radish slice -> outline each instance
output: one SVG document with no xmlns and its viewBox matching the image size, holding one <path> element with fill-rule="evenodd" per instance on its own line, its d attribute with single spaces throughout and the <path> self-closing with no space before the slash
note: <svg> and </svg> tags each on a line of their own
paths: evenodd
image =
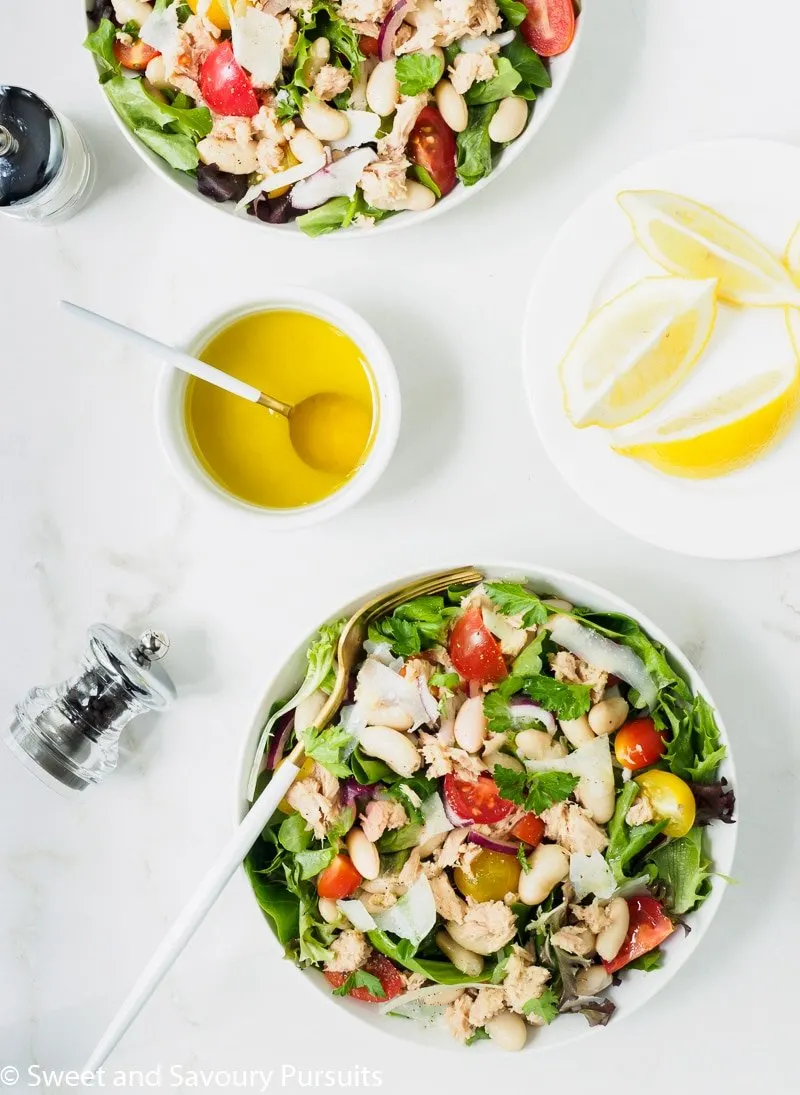
<svg viewBox="0 0 800 1095">
<path fill-rule="evenodd" d="M 650 707 L 655 703 L 658 693 L 657 688 L 647 671 L 643 662 L 633 651 L 582 625 L 573 616 L 559 615 L 549 626 L 550 634 L 555 642 L 593 666 L 624 680 L 639 693 L 645 706 Z"/>
<path fill-rule="evenodd" d="M 408 5 L 408 0 L 399 0 L 391 7 L 381 26 L 378 38 L 378 50 L 381 61 L 390 60 L 394 55 L 394 40 L 398 30 L 403 21 L 404 15 Z"/>
<path fill-rule="evenodd" d="M 337 907 L 356 929 L 363 932 L 375 930 L 377 926 L 374 919 L 362 901 L 355 899 L 347 900 L 341 899 L 336 902 Z"/>
<path fill-rule="evenodd" d="M 405 894 L 391 907 L 375 917 L 376 926 L 382 931 L 391 933 L 411 942 L 413 946 L 418 946 L 434 927 L 436 922 L 436 906 L 430 883 L 425 875 L 421 875 Z"/>
<path fill-rule="evenodd" d="M 467 837 L 467 842 L 473 843 L 485 849 L 503 854 L 508 854 L 516 857 L 520 845 L 507 842 L 491 837 L 485 835 L 474 830 L 471 830 Z"/>
</svg>

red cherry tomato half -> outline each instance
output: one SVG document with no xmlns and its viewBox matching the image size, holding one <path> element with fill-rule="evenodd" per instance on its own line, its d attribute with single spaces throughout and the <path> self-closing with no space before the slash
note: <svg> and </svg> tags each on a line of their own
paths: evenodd
<svg viewBox="0 0 800 1095">
<path fill-rule="evenodd" d="M 490 776 L 481 776 L 474 782 L 459 779 L 452 775 L 446 775 L 443 788 L 447 804 L 454 815 L 466 821 L 471 821 L 481 824 L 493 824 L 505 818 L 514 808 L 512 803 L 501 798 L 495 781 Z"/>
<path fill-rule="evenodd" d="M 498 642 L 491 634 L 484 624 L 480 606 L 472 605 L 456 622 L 451 633 L 449 643 L 449 654 L 454 667 L 462 677 L 472 682 L 485 683 L 496 682 L 506 677 L 508 671 Z"/>
<path fill-rule="evenodd" d="M 373 955 L 368 959 L 363 968 L 367 972 L 378 978 L 385 994 L 381 997 L 371 993 L 364 986 L 351 989 L 347 995 L 351 997 L 368 1003 L 380 1003 L 401 995 L 405 990 L 405 983 L 403 977 L 391 961 L 382 955 Z M 340 972 L 325 971 L 325 977 L 334 988 L 340 987 L 350 975 Z"/>
<path fill-rule="evenodd" d="M 337 900 L 347 897 L 356 890 L 361 883 L 362 877 L 347 856 L 341 854 L 336 856 L 329 866 L 319 875 L 317 882 L 317 892 L 320 897 Z"/>
<path fill-rule="evenodd" d="M 207 57 L 200 69 L 200 86 L 202 96 L 207 106 L 215 113 L 230 116 L 252 117 L 259 111 L 259 103 L 249 78 L 235 58 L 231 41 L 227 40 L 216 47 Z"/>
<path fill-rule="evenodd" d="M 378 57 L 378 39 L 365 35 L 359 35 L 359 48 L 364 57 Z"/>
<path fill-rule="evenodd" d="M 128 44 L 115 39 L 113 50 L 114 56 L 121 66 L 127 69 L 137 71 L 144 71 L 151 60 L 160 55 L 158 51 L 140 39 L 137 39 Z"/>
<path fill-rule="evenodd" d="M 426 106 L 421 112 L 410 135 L 407 147 L 407 154 L 410 160 L 427 171 L 443 196 L 453 190 L 456 184 L 456 144 L 454 134 L 447 125 L 439 111 L 434 106 Z"/>
<path fill-rule="evenodd" d="M 623 726 L 616 735 L 614 745 L 616 758 L 621 765 L 631 771 L 635 771 L 653 764 L 664 754 L 666 746 L 663 738 L 651 719 L 646 717 L 631 721 Z"/>
<path fill-rule="evenodd" d="M 648 894 L 627 898 L 630 918 L 628 932 L 619 953 L 611 961 L 603 963 L 607 973 L 614 973 L 636 959 L 659 946 L 675 929 L 675 924 L 666 916 L 660 903 Z"/>
<path fill-rule="evenodd" d="M 575 14 L 572 0 L 522 0 L 529 12 L 520 28 L 523 36 L 532 49 L 543 57 L 551 57 L 565 52 L 572 43 L 575 33 Z"/>
<path fill-rule="evenodd" d="M 534 813 L 528 813 L 511 829 L 511 835 L 528 845 L 535 846 L 541 842 L 545 832 L 545 823 Z"/>
</svg>

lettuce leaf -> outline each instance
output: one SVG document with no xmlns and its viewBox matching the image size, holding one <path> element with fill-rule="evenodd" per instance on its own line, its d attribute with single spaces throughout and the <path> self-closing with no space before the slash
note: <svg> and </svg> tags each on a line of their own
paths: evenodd
<svg viewBox="0 0 800 1095">
<path fill-rule="evenodd" d="M 442 596 L 423 596 L 400 605 L 391 615 L 369 624 L 369 638 L 374 642 L 388 642 L 393 652 L 400 657 L 408 657 L 446 641 L 450 620 L 459 613 L 455 607 L 447 606 Z"/>
<path fill-rule="evenodd" d="M 513 27 L 517 27 L 526 19 L 528 12 L 526 5 L 518 0 L 498 0 L 497 5 L 502 16 L 506 23 Z"/>
<path fill-rule="evenodd" d="M 488 127 L 499 105 L 496 101 L 485 105 L 469 107 L 469 118 L 467 128 L 456 136 L 457 152 L 457 174 L 464 186 L 471 186 L 490 174 L 493 168 L 492 155 L 492 143 L 488 134 Z"/>
<path fill-rule="evenodd" d="M 668 911 L 676 915 L 683 915 L 695 909 L 707 898 L 711 891 L 710 871 L 711 863 L 703 848 L 703 830 L 695 825 L 683 838 L 672 841 L 653 851 L 647 858 L 656 868 L 656 877 L 653 888 L 660 894 Z"/>
<path fill-rule="evenodd" d="M 416 957 L 416 950 L 408 940 L 401 939 L 394 943 L 387 933 L 377 930 L 367 933 L 370 942 L 376 950 L 411 972 L 416 972 L 438 984 L 447 985 L 456 985 L 465 983 L 490 981 L 493 967 L 487 966 L 479 976 L 467 976 L 448 961 Z"/>
<path fill-rule="evenodd" d="M 507 58 L 500 56 L 496 62 L 496 75 L 489 80 L 476 82 L 467 91 L 464 97 L 468 105 L 472 106 L 495 102 L 514 94 L 516 89 L 522 82 L 522 78 Z"/>
<path fill-rule="evenodd" d="M 605 853 L 605 859 L 619 885 L 630 877 L 626 869 L 631 862 L 646 849 L 665 827 L 669 823 L 667 818 L 632 827 L 628 826 L 625 820 L 627 813 L 639 792 L 639 787 L 635 782 L 631 781 L 624 785 L 617 797 L 614 813 L 608 827 L 609 844 Z"/>
<path fill-rule="evenodd" d="M 93 32 L 89 33 L 83 43 L 84 47 L 94 54 L 99 71 L 99 77 L 101 84 L 121 73 L 121 67 L 114 54 L 114 45 L 116 38 L 117 28 L 110 20 L 103 18 Z"/>
</svg>

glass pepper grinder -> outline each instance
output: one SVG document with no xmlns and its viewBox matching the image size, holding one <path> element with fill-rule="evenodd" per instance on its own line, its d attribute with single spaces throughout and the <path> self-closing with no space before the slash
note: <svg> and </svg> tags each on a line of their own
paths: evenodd
<svg viewBox="0 0 800 1095">
<path fill-rule="evenodd" d="M 57 113 L 37 95 L 23 88 L 0 84 L 0 213 L 39 224 L 49 224 L 64 220 L 76 213 L 89 195 L 93 176 L 91 156 L 84 140 L 69 120 Z"/>
<path fill-rule="evenodd" d="M 163 632 L 147 630 L 138 640 L 106 624 L 96 624 L 89 629 L 89 647 L 77 675 L 50 688 L 35 687 L 15 708 L 15 716 L 6 734 L 6 743 L 25 765 L 47 784 L 59 790 L 84 790 L 89 784 L 99 782 L 117 766 L 120 733 L 130 720 L 141 713 L 165 709 L 177 695 L 174 684 L 158 662 L 168 651 L 169 641 Z"/>
</svg>

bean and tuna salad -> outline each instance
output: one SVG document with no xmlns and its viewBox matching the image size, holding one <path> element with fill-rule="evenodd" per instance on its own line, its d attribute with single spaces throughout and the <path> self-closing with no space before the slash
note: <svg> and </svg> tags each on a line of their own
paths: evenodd
<svg viewBox="0 0 800 1095">
<path fill-rule="evenodd" d="M 335 724 L 319 730 L 314 724 L 335 679 L 337 642 L 344 620 L 323 627 L 308 649 L 306 677 L 293 697 L 275 708 L 264 728 L 250 794 L 256 797 L 298 739 L 306 747 L 304 767 L 244 864 L 258 901 L 287 955 L 301 967 L 320 970 L 334 994 L 445 1030 L 466 1046 L 488 1037 L 505 1050 L 520 1050 L 535 1031 L 568 1013 L 581 1013 L 591 1025 L 607 1023 L 614 1013 L 614 985 L 658 969 L 668 949 L 681 947 L 684 923 L 711 893 L 713 869 L 706 832 L 710 823 L 733 821 L 734 791 L 720 773 L 726 755 L 712 708 L 674 669 L 662 648 L 627 615 L 588 609 L 532 590 L 523 581 L 489 581 L 413 600 L 373 623 Z"/>
<path fill-rule="evenodd" d="M 572 0 L 314 0 L 97 0 L 88 14 L 93 28 L 84 43 L 95 55 L 103 88 L 121 119 L 143 144 L 175 169 L 194 177 L 201 194 L 273 224 L 294 221 L 311 237 L 352 226 L 368 227 L 398 212 L 424 212 L 460 185 L 472 186 L 491 173 L 498 153 L 524 131 L 537 95 L 552 84 L 546 59 L 569 49 L 576 28 Z"/>
</svg>

